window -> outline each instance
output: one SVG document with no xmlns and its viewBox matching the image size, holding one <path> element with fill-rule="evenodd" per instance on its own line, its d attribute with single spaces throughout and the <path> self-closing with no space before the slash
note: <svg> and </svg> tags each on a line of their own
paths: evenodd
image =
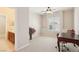
<svg viewBox="0 0 79 59">
<path fill-rule="evenodd" d="M 60 12 L 54 12 L 53 15 L 47 15 L 48 25 L 48 27 L 49 31 L 53 31 L 58 32 L 60 31 L 60 22 L 61 16 Z"/>
</svg>

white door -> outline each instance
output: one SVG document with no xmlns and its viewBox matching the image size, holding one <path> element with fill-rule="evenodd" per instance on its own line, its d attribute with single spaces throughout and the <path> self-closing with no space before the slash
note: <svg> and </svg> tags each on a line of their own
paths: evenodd
<svg viewBox="0 0 79 59">
<path fill-rule="evenodd" d="M 6 35 L 7 37 L 6 32 L 6 16 L 2 15 L 0 15 L 0 39 L 6 39 Z"/>
</svg>

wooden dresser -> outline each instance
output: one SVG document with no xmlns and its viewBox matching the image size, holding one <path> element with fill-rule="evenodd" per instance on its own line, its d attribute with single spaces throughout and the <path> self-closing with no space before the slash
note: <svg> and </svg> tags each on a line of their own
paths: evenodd
<svg viewBox="0 0 79 59">
<path fill-rule="evenodd" d="M 11 41 L 14 45 L 15 43 L 15 33 L 11 32 L 8 32 L 8 40 Z"/>
</svg>

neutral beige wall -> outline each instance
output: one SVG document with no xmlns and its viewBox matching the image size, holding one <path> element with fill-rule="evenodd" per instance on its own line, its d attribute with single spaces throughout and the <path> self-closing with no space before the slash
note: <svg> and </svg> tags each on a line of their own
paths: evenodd
<svg viewBox="0 0 79 59">
<path fill-rule="evenodd" d="M 17 7 L 15 8 L 16 12 L 16 24 L 15 22 L 16 26 L 16 30 L 15 39 L 15 44 L 16 50 L 19 50 L 29 45 L 29 8 L 27 7 Z"/>
<path fill-rule="evenodd" d="M 73 29 L 74 27 L 74 10 L 67 10 L 63 11 L 63 30 Z"/>
</svg>

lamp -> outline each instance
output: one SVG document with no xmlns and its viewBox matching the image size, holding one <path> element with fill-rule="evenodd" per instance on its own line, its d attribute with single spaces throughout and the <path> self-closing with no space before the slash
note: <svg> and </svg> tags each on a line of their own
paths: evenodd
<svg viewBox="0 0 79 59">
<path fill-rule="evenodd" d="M 42 11 L 42 14 L 53 14 L 53 12 L 51 8 L 49 7 L 44 11 Z"/>
</svg>

